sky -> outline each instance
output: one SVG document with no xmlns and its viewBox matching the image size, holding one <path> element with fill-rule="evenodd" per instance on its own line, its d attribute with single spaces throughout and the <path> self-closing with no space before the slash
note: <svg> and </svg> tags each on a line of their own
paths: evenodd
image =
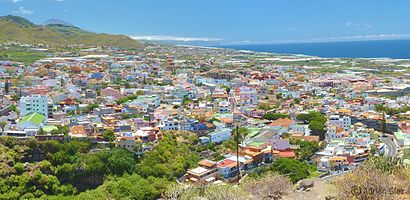
<svg viewBox="0 0 410 200">
<path fill-rule="evenodd" d="M 292 43 L 305 42 L 341 41 L 410 38 L 410 1 L 406 0 L 264 0 L 0 0 L 0 15 L 16 15 L 24 17 L 35 23 L 40 24 L 51 18 L 58 18 L 89 31 L 128 35 L 138 39 L 190 41 L 202 41 L 217 42 L 221 44 Z"/>
</svg>

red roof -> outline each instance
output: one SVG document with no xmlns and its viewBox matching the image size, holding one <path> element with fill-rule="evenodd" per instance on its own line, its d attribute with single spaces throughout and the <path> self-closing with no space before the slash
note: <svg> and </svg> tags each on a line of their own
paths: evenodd
<svg viewBox="0 0 410 200">
<path fill-rule="evenodd" d="M 294 151 L 290 150 L 285 150 L 287 151 L 279 151 L 279 152 L 278 156 L 281 157 L 290 158 L 294 158 L 295 156 L 295 155 Z"/>
<path fill-rule="evenodd" d="M 237 163 L 235 161 L 226 159 L 218 163 L 218 167 L 219 167 L 223 168 L 228 166 L 234 163 Z"/>
</svg>

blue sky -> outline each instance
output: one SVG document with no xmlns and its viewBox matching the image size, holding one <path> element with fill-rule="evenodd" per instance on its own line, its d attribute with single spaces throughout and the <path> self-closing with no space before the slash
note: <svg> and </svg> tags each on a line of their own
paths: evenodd
<svg viewBox="0 0 410 200">
<path fill-rule="evenodd" d="M 338 1 L 334 0 L 111 0 L 0 0 L 0 15 L 12 14 L 25 17 L 36 23 L 41 23 L 51 18 L 56 17 L 90 31 L 123 34 L 148 39 L 202 40 L 207 41 L 217 41 L 224 44 L 303 42 L 339 41 L 344 40 L 362 40 L 404 38 L 410 38 L 410 0 L 342 0 Z"/>
</svg>

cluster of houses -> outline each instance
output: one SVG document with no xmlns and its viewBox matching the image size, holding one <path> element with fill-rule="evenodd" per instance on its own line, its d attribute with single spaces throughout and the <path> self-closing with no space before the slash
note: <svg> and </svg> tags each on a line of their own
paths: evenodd
<svg viewBox="0 0 410 200">
<path fill-rule="evenodd" d="M 322 142 L 325 147 L 313 157 L 320 171 L 342 171 L 350 169 L 367 158 L 373 147 L 381 154 L 386 147 L 378 138 L 383 116 L 376 108 L 381 105 L 391 108 L 405 107 L 409 101 L 410 84 L 408 80 L 393 77 L 375 76 L 369 73 L 346 70 L 340 73 L 318 73 L 304 66 L 276 65 L 273 60 L 299 61 L 312 59 L 307 57 L 294 57 L 216 49 L 187 47 L 167 47 L 152 45 L 140 51 L 129 51 L 113 48 L 82 48 L 74 56 L 67 52 L 61 52 L 28 65 L 7 61 L 0 61 L 0 86 L 9 90 L 0 90 L 2 113 L 4 108 L 6 113 L 0 120 L 7 122 L 2 135 L 21 138 L 36 137 L 40 140 L 63 140 L 67 137 L 102 143 L 112 142 L 117 146 L 139 154 L 149 151 L 169 131 L 188 131 L 197 134 L 201 145 L 209 143 L 220 144 L 233 138 L 235 126 L 246 127 L 249 133 L 240 144 L 240 151 L 224 155 L 224 159 L 216 161 L 205 159 L 198 163 L 198 167 L 187 172 L 188 180 L 212 182 L 219 178 L 232 179 L 242 170 L 252 169 L 280 157 L 295 158 L 294 146 L 285 135 L 293 139 Z M 325 139 L 313 134 L 308 125 L 297 120 L 296 115 L 310 111 L 320 112 L 327 118 Z M 386 113 L 387 132 L 394 133 L 397 146 L 410 146 L 410 129 L 407 123 L 398 124 L 397 118 Z M 270 113 L 286 114 L 285 118 L 270 120 L 263 116 Z M 56 134 L 61 126 L 68 127 L 66 135 Z M 114 141 L 107 141 L 106 132 L 114 132 Z M 11 105 L 17 106 L 16 111 L 10 111 Z"/>
</svg>

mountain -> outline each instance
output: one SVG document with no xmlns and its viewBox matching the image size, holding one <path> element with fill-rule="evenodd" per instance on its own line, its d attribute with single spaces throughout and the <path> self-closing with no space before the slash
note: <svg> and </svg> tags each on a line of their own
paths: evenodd
<svg viewBox="0 0 410 200">
<path fill-rule="evenodd" d="M 11 41 L 32 44 L 44 44 L 52 46 L 80 45 L 95 46 L 110 46 L 126 48 L 137 48 L 141 46 L 140 42 L 124 35 L 116 35 L 101 33 L 96 33 L 85 31 L 77 27 L 67 23 L 62 23 L 61 20 L 55 20 L 50 22 L 60 22 L 60 23 L 48 23 L 45 25 L 37 25 L 22 17 L 9 15 L 7 16 L 0 17 L 0 43 Z"/>
<path fill-rule="evenodd" d="M 53 18 L 48 20 L 44 22 L 43 21 L 43 25 L 57 24 L 60 25 L 73 26 L 75 25 L 72 25 L 72 24 L 57 18 Z"/>
</svg>

